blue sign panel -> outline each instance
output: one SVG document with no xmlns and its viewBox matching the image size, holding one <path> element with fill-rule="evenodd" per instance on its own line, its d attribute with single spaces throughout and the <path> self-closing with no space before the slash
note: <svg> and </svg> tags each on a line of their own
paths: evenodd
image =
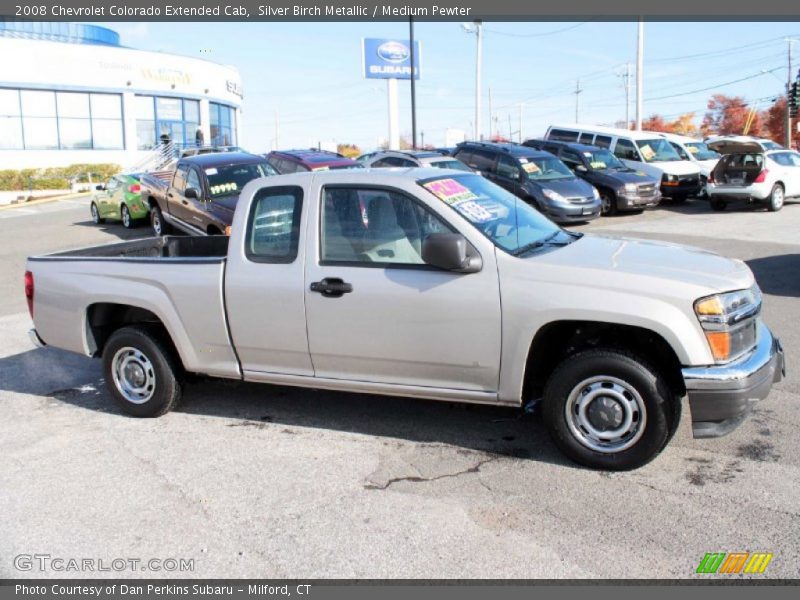
<svg viewBox="0 0 800 600">
<path fill-rule="evenodd" d="M 362 57 L 364 77 L 375 79 L 411 79 L 411 57 L 410 44 L 408 40 L 400 40 L 365 38 L 362 45 Z M 414 53 L 415 79 L 420 79 L 420 42 L 414 41 Z"/>
</svg>

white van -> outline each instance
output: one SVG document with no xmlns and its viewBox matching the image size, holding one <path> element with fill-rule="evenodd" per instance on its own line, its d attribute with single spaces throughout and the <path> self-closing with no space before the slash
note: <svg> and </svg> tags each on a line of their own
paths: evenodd
<svg viewBox="0 0 800 600">
<path fill-rule="evenodd" d="M 704 188 L 711 172 L 716 166 L 721 156 L 719 153 L 709 147 L 704 141 L 690 137 L 668 133 L 660 133 L 661 136 L 667 139 L 682 159 L 687 160 L 695 164 L 699 167 L 701 175 L 701 183 Z"/>
<path fill-rule="evenodd" d="M 639 170 L 660 180 L 662 195 L 677 201 L 682 201 L 701 192 L 704 188 L 701 182 L 701 172 L 697 164 L 688 160 L 683 160 L 673 147 L 661 134 L 588 125 L 573 124 L 571 125 L 551 125 L 546 132 L 545 139 L 583 143 L 610 149 L 625 164 L 631 168 Z"/>
</svg>

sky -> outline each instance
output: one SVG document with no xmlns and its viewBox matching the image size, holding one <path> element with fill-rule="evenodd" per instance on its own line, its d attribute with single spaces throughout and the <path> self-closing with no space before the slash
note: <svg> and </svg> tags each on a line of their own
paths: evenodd
<svg viewBox="0 0 800 600">
<path fill-rule="evenodd" d="M 100 23 L 119 32 L 125 46 L 203 58 L 235 66 L 240 71 L 244 91 L 241 146 L 255 152 L 336 142 L 355 144 L 367 152 L 388 136 L 387 82 L 364 79 L 361 74 L 361 37 L 408 39 L 408 23 Z M 492 133 L 519 135 L 520 103 L 523 139 L 543 135 L 549 123 L 575 123 L 577 81 L 582 91 L 578 96 L 578 118 L 581 123 L 613 125 L 625 119 L 624 64 L 631 63 L 630 119 L 635 119 L 636 22 L 568 22 L 484 23 L 482 134 L 489 135 L 489 97 L 491 89 Z M 699 125 L 711 93 L 739 95 L 763 108 L 784 91 L 787 74 L 787 37 L 800 38 L 800 23 L 737 22 L 733 23 L 646 22 L 643 79 L 644 117 L 656 113 L 672 118 L 691 111 Z M 447 128 L 464 130 L 472 137 L 474 113 L 476 36 L 464 32 L 461 23 L 415 23 L 415 38 L 421 42 L 421 77 L 417 83 L 417 129 L 425 144 L 444 145 Z M 409 81 L 399 82 L 401 134 L 410 138 L 411 121 Z M 800 44 L 794 44 L 795 63 L 800 65 Z"/>
</svg>

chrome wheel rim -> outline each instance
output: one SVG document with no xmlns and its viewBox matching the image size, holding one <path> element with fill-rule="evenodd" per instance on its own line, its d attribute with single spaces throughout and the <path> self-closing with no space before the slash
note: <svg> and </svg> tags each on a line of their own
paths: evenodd
<svg viewBox="0 0 800 600">
<path fill-rule="evenodd" d="M 122 206 L 122 220 L 125 227 L 129 227 L 130 225 L 130 214 L 126 206 Z"/>
<path fill-rule="evenodd" d="M 153 228 L 156 235 L 159 236 L 162 234 L 162 230 L 160 218 L 157 212 L 153 212 Z"/>
<path fill-rule="evenodd" d="M 100 222 L 99 221 L 99 217 L 98 210 L 95 204 L 93 203 L 90 208 L 93 221 L 96 223 Z"/>
<path fill-rule="evenodd" d="M 123 347 L 116 352 L 112 360 L 111 372 L 115 387 L 126 400 L 134 404 L 142 404 L 151 399 L 155 391 L 156 379 L 153 365 L 144 353 L 134 347 Z"/>
<path fill-rule="evenodd" d="M 772 202 L 774 207 L 779 208 L 783 206 L 784 200 L 784 193 L 781 187 L 777 186 L 773 191 L 772 198 Z"/>
<path fill-rule="evenodd" d="M 625 381 L 606 375 L 600 375 L 583 380 L 574 387 L 568 396 L 565 408 L 565 416 L 568 427 L 575 439 L 584 446 L 595 451 L 608 454 L 620 452 L 633 446 L 643 435 L 646 425 L 646 410 L 644 402 L 638 391 Z"/>
<path fill-rule="evenodd" d="M 601 194 L 601 213 L 605 215 L 609 213 L 611 205 L 611 200 L 608 194 Z"/>
</svg>

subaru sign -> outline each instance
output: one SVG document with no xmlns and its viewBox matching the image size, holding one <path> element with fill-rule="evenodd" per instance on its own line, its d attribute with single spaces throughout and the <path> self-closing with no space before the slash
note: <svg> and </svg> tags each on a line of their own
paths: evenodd
<svg viewBox="0 0 800 600">
<path fill-rule="evenodd" d="M 410 42 L 405 40 L 366 38 L 362 40 L 362 57 L 364 77 L 374 79 L 411 79 L 411 59 Z M 414 52 L 415 80 L 420 78 L 420 42 L 414 41 Z"/>
</svg>

